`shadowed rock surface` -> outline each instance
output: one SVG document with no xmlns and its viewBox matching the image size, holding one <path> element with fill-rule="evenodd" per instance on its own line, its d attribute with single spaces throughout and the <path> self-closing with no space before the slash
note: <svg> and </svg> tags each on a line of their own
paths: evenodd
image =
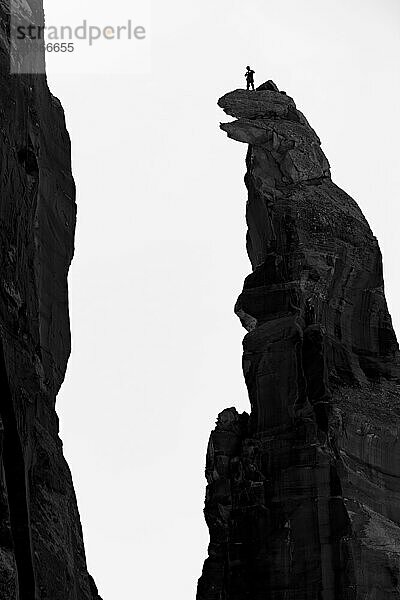
<svg viewBox="0 0 400 600">
<path fill-rule="evenodd" d="M 100 600 L 95 584 L 87 571 L 80 521 L 70 472 L 63 456 L 55 405 L 56 396 L 63 381 L 70 352 L 67 275 L 73 255 L 76 212 L 74 183 L 71 173 L 70 144 L 60 103 L 48 90 L 45 75 L 9 75 L 9 20 L 8 3 L 0 1 L 0 112 L 1 158 L 0 245 L 0 493 L 0 600 Z M 30 4 L 23 2 L 14 4 L 28 11 Z M 41 3 L 35 3 L 35 9 L 42 11 Z"/>
<path fill-rule="evenodd" d="M 400 410 L 399 351 L 385 299 L 381 255 L 377 241 L 356 202 L 331 181 L 329 165 L 316 134 L 290 98 L 271 82 L 266 82 L 256 92 L 236 90 L 219 99 L 219 106 L 236 121 L 220 125 L 230 138 L 247 144 L 247 250 L 254 271 L 247 278 L 234 310 L 248 332 L 244 339 L 243 369 L 251 405 L 251 414 L 239 415 L 233 407 L 221 412 L 209 442 L 206 467 L 207 487 L 205 515 L 210 532 L 209 553 L 198 586 L 197 600 L 392 600 L 400 598 L 400 459 L 399 420 Z"/>
</svg>

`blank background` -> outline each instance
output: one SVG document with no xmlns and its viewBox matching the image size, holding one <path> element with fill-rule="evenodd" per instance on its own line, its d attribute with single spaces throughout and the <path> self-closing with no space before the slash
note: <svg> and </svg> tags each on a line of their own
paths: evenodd
<svg viewBox="0 0 400 600">
<path fill-rule="evenodd" d="M 84 55 L 82 69 L 94 74 L 61 74 L 54 56 L 49 63 L 49 84 L 64 106 L 73 146 L 73 167 L 78 189 L 78 224 L 75 257 L 70 275 L 70 305 L 74 348 L 58 403 L 62 437 L 75 482 L 85 536 L 88 564 L 104 599 L 187 600 L 194 597 L 209 539 L 202 513 L 205 488 L 204 463 L 209 433 L 220 410 L 230 406 L 248 410 L 248 401 L 241 373 L 241 343 L 244 332 L 232 309 L 250 267 L 245 252 L 245 145 L 229 140 L 218 128 L 219 121 L 229 120 L 216 105 L 218 96 L 243 85 L 246 64 L 256 70 L 256 84 L 271 78 L 294 99 L 318 133 L 332 167 L 334 181 L 358 201 L 379 240 L 384 256 L 387 300 L 396 326 L 400 325 L 399 238 L 400 133 L 399 94 L 400 6 L 397 0 L 287 0 L 283 3 L 267 0 L 204 0 L 200 2 L 153 0 L 150 34 L 152 66 L 138 64 L 134 43 L 131 51 L 113 49 L 115 76 L 109 63 L 103 65 L 94 47 Z M 135 21 L 135 3 L 119 0 L 91 3 L 69 0 L 69 14 L 79 19 L 96 17 L 96 7 L 102 6 L 101 19 L 116 23 L 128 10 Z M 65 22 L 65 1 L 46 0 L 48 24 Z"/>
</svg>

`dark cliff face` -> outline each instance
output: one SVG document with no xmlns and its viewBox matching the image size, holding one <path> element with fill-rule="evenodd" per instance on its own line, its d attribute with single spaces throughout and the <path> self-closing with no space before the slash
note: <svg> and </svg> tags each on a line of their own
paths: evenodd
<svg viewBox="0 0 400 600">
<path fill-rule="evenodd" d="M 219 106 L 236 121 L 220 125 L 230 138 L 248 144 L 246 184 L 248 190 L 247 213 L 247 249 L 253 268 L 234 309 L 248 332 L 244 339 L 243 369 L 251 405 L 251 414 L 238 415 L 234 408 L 223 411 L 210 438 L 206 465 L 207 487 L 205 515 L 210 532 L 209 552 L 198 587 L 197 600 L 296 600 L 391 599 L 400 598 L 400 446 L 397 438 L 400 409 L 399 350 L 384 295 L 381 255 L 378 244 L 357 204 L 331 181 L 329 165 L 316 134 L 290 98 L 269 81 L 254 92 L 236 90 L 219 99 Z"/>
<path fill-rule="evenodd" d="M 0 83 L 1 187 L 0 214 L 0 421 L 0 599 L 8 600 L 99 600 L 95 584 L 87 571 L 79 516 L 70 472 L 63 456 L 55 405 L 56 396 L 63 381 L 70 352 L 67 276 L 73 254 L 76 213 L 74 181 L 71 174 L 70 143 L 60 102 L 49 93 L 45 75 L 9 75 L 9 15 L 3 1 L 0 6 L 0 43 L 1 79 Z"/>
</svg>

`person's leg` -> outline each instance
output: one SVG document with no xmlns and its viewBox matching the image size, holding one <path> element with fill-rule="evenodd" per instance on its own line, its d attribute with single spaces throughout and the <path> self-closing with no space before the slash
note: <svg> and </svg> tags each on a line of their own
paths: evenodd
<svg viewBox="0 0 400 600">
<path fill-rule="evenodd" d="M 255 88 L 254 85 L 254 81 L 251 82 L 252 89 L 254 92 Z"/>
<path fill-rule="evenodd" d="M 250 83 L 248 79 L 247 82 L 247 92 L 250 88 Z"/>
</svg>

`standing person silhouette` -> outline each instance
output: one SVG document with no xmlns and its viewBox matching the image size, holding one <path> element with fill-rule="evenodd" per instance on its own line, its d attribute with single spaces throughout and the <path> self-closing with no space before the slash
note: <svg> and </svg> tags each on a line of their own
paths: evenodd
<svg viewBox="0 0 400 600">
<path fill-rule="evenodd" d="M 247 72 L 246 70 L 245 76 L 247 83 L 247 90 L 251 89 L 249 88 L 251 87 L 254 92 L 255 87 L 254 86 L 254 75 L 255 71 L 250 68 L 250 66 L 247 66 Z"/>
</svg>

